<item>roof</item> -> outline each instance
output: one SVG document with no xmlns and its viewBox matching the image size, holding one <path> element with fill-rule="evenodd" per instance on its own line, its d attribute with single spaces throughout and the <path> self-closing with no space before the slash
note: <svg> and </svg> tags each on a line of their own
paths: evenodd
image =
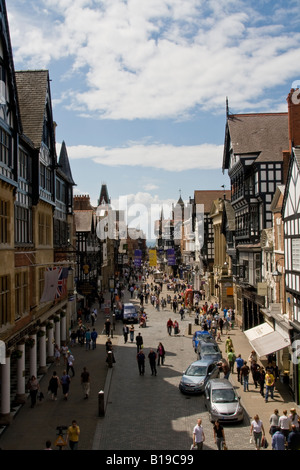
<svg viewBox="0 0 300 470">
<path fill-rule="evenodd" d="M 230 199 L 231 193 L 229 190 L 195 190 L 194 193 L 194 203 L 197 204 L 204 204 L 204 212 L 206 213 L 210 213 L 211 208 L 212 204 L 216 199 L 220 198 L 224 198 L 224 194 L 227 199 Z"/>
<path fill-rule="evenodd" d="M 297 161 L 297 165 L 300 171 L 300 148 L 299 146 L 297 147 L 293 147 L 293 151 L 295 158 L 296 163 Z"/>
<path fill-rule="evenodd" d="M 288 128 L 288 113 L 262 113 L 260 114 L 240 114 L 228 115 L 226 134 L 229 131 L 231 143 L 234 154 L 241 155 L 257 154 L 256 162 L 282 161 L 282 152 L 289 149 Z M 228 148 L 225 140 L 229 138 L 227 134 L 225 137 L 223 167 L 228 168 L 229 161 L 225 162 L 226 157 L 228 160 Z"/>
<path fill-rule="evenodd" d="M 65 142 L 63 140 L 60 152 L 59 162 L 59 167 L 57 171 L 59 175 L 60 173 L 67 181 L 67 182 L 71 184 L 71 185 L 75 185 L 75 183 L 73 179 L 71 170 L 67 151 Z"/>
<path fill-rule="evenodd" d="M 78 211 L 74 211 L 75 221 L 76 232 L 91 232 L 93 228 L 93 217 L 94 211 L 92 210 L 80 210 Z"/>
<path fill-rule="evenodd" d="M 235 212 L 231 204 L 231 202 L 225 199 L 224 202 L 224 209 L 223 214 L 224 222 L 225 224 L 225 219 L 226 217 L 227 221 L 229 231 L 235 231 Z"/>
<path fill-rule="evenodd" d="M 47 70 L 36 70 L 34 71 L 16 71 L 15 74 L 17 86 L 18 96 L 22 125 L 24 134 L 28 136 L 33 143 L 35 148 L 39 148 L 42 141 L 44 118 L 48 87 L 48 80 L 49 78 Z"/>
</svg>

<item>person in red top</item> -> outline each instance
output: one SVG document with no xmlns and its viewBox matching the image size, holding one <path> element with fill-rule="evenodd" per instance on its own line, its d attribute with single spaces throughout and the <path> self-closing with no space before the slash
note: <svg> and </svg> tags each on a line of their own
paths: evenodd
<svg viewBox="0 0 300 470">
<path fill-rule="evenodd" d="M 173 323 L 170 317 L 167 323 L 167 327 L 168 333 L 170 336 L 172 332 Z"/>
</svg>

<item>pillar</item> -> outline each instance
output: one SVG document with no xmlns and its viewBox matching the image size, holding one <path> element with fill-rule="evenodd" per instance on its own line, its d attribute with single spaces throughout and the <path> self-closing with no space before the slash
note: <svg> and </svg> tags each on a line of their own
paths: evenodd
<svg viewBox="0 0 300 470">
<path fill-rule="evenodd" d="M 63 313 L 63 315 L 61 317 L 61 341 L 64 342 L 62 343 L 67 342 L 66 329 L 66 318 L 67 318 L 65 313 Z"/>
<path fill-rule="evenodd" d="M 40 328 L 41 336 L 39 336 L 39 366 L 38 373 L 40 374 L 44 374 L 47 372 L 46 353 L 46 327 L 47 326 L 43 325 Z"/>
<path fill-rule="evenodd" d="M 16 393 L 15 402 L 17 404 L 24 404 L 26 400 L 25 385 L 25 342 L 18 344 L 17 349 L 19 351 L 22 353 L 21 357 L 17 358 L 17 389 Z"/>
<path fill-rule="evenodd" d="M 30 377 L 34 375 L 36 378 L 37 376 L 37 337 L 36 333 L 30 335 L 30 338 L 34 340 L 34 344 L 33 346 L 29 348 L 29 373 Z"/>
<path fill-rule="evenodd" d="M 60 317 L 58 314 L 59 320 L 54 323 L 55 325 L 55 344 L 58 345 L 59 349 L 61 346 L 61 328 Z"/>
<path fill-rule="evenodd" d="M 49 325 L 51 326 L 47 329 L 48 333 L 48 345 L 47 352 L 48 356 L 47 361 L 50 362 L 54 362 L 54 333 L 53 320 L 49 320 Z"/>
<path fill-rule="evenodd" d="M 10 398 L 10 391 L 11 383 L 10 376 L 11 360 L 9 355 L 6 355 L 5 364 L 1 364 L 0 368 L 1 376 L 1 397 L 0 420 L 0 425 L 5 426 L 10 424 L 11 420 L 10 405 L 11 407 Z"/>
</svg>

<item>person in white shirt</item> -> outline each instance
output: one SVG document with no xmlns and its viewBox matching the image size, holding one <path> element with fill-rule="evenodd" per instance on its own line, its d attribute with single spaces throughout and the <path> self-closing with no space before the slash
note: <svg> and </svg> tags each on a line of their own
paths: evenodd
<svg viewBox="0 0 300 470">
<path fill-rule="evenodd" d="M 282 433 L 285 437 L 285 439 L 287 439 L 290 431 L 291 429 L 291 420 L 287 415 L 287 410 L 283 410 L 283 415 L 279 417 L 279 422 L 278 424 Z"/>
<path fill-rule="evenodd" d="M 202 450 L 203 448 L 203 442 L 205 441 L 205 437 L 202 425 L 202 420 L 200 419 L 197 420 L 197 425 L 194 427 L 193 432 L 193 445 L 195 448 L 196 446 L 198 450 Z"/>
<path fill-rule="evenodd" d="M 253 435 L 254 442 L 255 444 L 256 450 L 259 450 L 261 448 L 262 436 L 265 436 L 265 432 L 263 424 L 258 415 L 255 415 L 250 427 L 250 435 Z"/>
</svg>

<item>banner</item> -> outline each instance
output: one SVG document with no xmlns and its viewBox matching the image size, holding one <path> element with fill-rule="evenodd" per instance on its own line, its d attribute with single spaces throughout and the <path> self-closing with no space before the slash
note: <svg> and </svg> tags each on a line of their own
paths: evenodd
<svg viewBox="0 0 300 470">
<path fill-rule="evenodd" d="M 45 282 L 44 289 L 42 296 L 40 300 L 41 303 L 55 300 L 66 295 L 67 293 L 67 288 L 68 268 L 63 268 L 55 267 L 53 268 L 47 268 L 44 274 L 44 278 Z"/>
<path fill-rule="evenodd" d="M 136 267 L 140 267 L 141 266 L 142 256 L 142 251 L 140 250 L 135 250 L 134 253 L 134 264 Z"/>
<path fill-rule="evenodd" d="M 153 249 L 149 250 L 149 265 L 152 266 L 156 266 L 157 264 L 157 256 L 156 249 Z"/>
<path fill-rule="evenodd" d="M 174 249 L 168 249 L 167 252 L 168 265 L 171 266 L 177 265 L 176 264 L 175 252 Z"/>
</svg>

